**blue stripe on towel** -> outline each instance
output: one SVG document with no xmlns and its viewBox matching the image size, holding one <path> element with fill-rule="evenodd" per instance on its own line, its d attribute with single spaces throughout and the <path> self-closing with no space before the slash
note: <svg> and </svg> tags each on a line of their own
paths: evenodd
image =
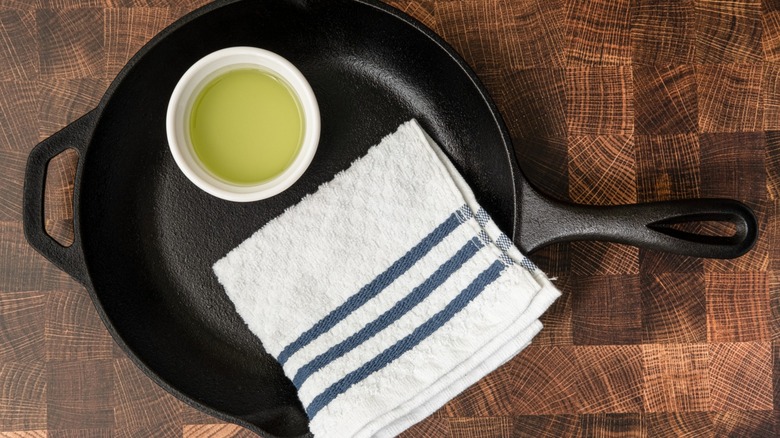
<svg viewBox="0 0 780 438">
<path fill-rule="evenodd" d="M 356 294 L 352 296 L 292 342 L 284 348 L 277 359 L 283 366 L 291 356 L 337 324 L 341 320 L 381 292 L 396 279 L 404 273 L 460 225 L 463 221 L 458 212 L 455 212 L 403 256 L 395 262 L 385 271 L 359 290 Z"/>
<path fill-rule="evenodd" d="M 293 380 L 294 385 L 299 389 L 310 376 L 329 364 L 333 361 L 357 347 L 399 319 L 420 303 L 442 284 L 466 262 L 472 258 L 484 245 L 476 236 L 470 240 L 423 282 L 392 307 L 376 319 L 348 338 L 318 356 L 298 370 Z"/>
<path fill-rule="evenodd" d="M 380 370 L 402 355 L 416 346 L 446 323 L 474 299 L 491 283 L 499 277 L 505 265 L 499 261 L 495 261 L 484 271 L 464 290 L 442 310 L 416 329 L 410 334 L 334 384 L 313 399 L 306 409 L 309 419 L 313 419 L 317 413 L 339 395 L 345 392 L 353 385 L 363 380 L 375 372 Z"/>
</svg>

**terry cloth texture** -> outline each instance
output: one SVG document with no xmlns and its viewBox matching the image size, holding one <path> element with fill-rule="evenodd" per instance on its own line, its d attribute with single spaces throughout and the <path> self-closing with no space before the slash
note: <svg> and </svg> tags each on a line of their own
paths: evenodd
<svg viewBox="0 0 780 438">
<path fill-rule="evenodd" d="M 550 281 L 523 255 L 477 203 L 472 192 L 445 155 L 415 120 L 411 120 L 311 195 L 264 226 L 214 265 L 214 272 L 249 329 L 260 338 L 269 353 L 275 356 L 297 388 L 315 437 L 392 437 L 431 414 L 446 402 L 520 352 L 542 328 L 538 318 L 560 294 Z"/>
</svg>

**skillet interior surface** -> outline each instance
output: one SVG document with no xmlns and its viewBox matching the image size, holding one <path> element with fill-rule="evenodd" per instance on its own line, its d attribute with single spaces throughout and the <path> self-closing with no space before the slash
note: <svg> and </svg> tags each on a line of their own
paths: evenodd
<svg viewBox="0 0 780 438">
<path fill-rule="evenodd" d="M 341 171 L 401 123 L 415 116 L 442 146 L 473 187 L 478 199 L 506 232 L 511 232 L 515 211 L 513 170 L 506 131 L 494 108 L 468 70 L 425 29 L 387 7 L 364 2 L 253 1 L 224 2 L 180 20 L 130 62 L 104 98 L 95 131 L 86 153 L 76 209 L 78 227 L 91 284 L 110 328 L 159 381 L 204 406 L 278 436 L 305 434 L 308 422 L 293 387 L 275 361 L 242 323 L 211 271 L 211 265 L 261 226 Z M 180 76 L 196 61 L 214 50 L 241 45 L 261 47 L 279 53 L 297 66 L 308 79 L 321 106 L 322 132 L 318 152 L 308 172 L 292 188 L 268 200 L 244 204 L 219 200 L 199 190 L 181 174 L 168 150 L 164 122 L 168 99 Z"/>
</svg>

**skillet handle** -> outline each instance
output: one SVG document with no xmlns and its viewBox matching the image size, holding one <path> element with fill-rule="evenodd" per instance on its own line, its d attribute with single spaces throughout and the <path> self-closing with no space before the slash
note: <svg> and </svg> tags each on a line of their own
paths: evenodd
<svg viewBox="0 0 780 438">
<path fill-rule="evenodd" d="M 74 242 L 67 247 L 61 245 L 46 233 L 43 214 L 45 182 L 49 160 L 68 148 L 76 149 L 80 154 L 74 183 L 75 187 L 73 200 L 75 208 L 83 162 L 83 153 L 87 145 L 97 118 L 97 113 L 93 110 L 35 146 L 28 157 L 24 181 L 23 200 L 23 219 L 25 236 L 30 245 L 55 265 L 83 284 L 87 282 L 86 266 L 84 261 L 78 227 L 74 225 Z M 74 220 L 77 220 L 78 212 L 74 207 Z"/>
<path fill-rule="evenodd" d="M 525 251 L 530 252 L 552 243 L 582 240 L 596 240 L 620 243 L 661 251 L 690 256 L 722 259 L 739 257 L 751 249 L 757 238 L 757 220 L 752 210 L 740 202 L 728 199 L 697 199 L 657 202 L 629 205 L 605 206 L 590 206 L 566 203 L 554 200 L 538 193 L 526 183 L 523 187 L 523 199 L 520 219 L 519 246 Z M 715 236 L 698 234 L 672 229 L 669 225 L 700 222 L 702 221 L 726 221 L 736 226 L 736 233 L 731 236 Z"/>
</svg>

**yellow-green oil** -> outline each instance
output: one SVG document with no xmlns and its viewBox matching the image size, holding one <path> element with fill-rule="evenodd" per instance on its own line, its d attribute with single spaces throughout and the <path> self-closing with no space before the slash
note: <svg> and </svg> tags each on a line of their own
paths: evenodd
<svg viewBox="0 0 780 438">
<path fill-rule="evenodd" d="M 300 150 L 304 133 L 304 121 L 300 103 L 294 92 L 285 82 L 273 75 L 257 69 L 245 68 L 227 72 L 211 80 L 196 97 L 191 112 L 189 124 L 191 142 L 197 156 L 206 169 L 219 178 L 227 182 L 239 185 L 252 185 L 274 178 L 291 165 Z"/>
</svg>

